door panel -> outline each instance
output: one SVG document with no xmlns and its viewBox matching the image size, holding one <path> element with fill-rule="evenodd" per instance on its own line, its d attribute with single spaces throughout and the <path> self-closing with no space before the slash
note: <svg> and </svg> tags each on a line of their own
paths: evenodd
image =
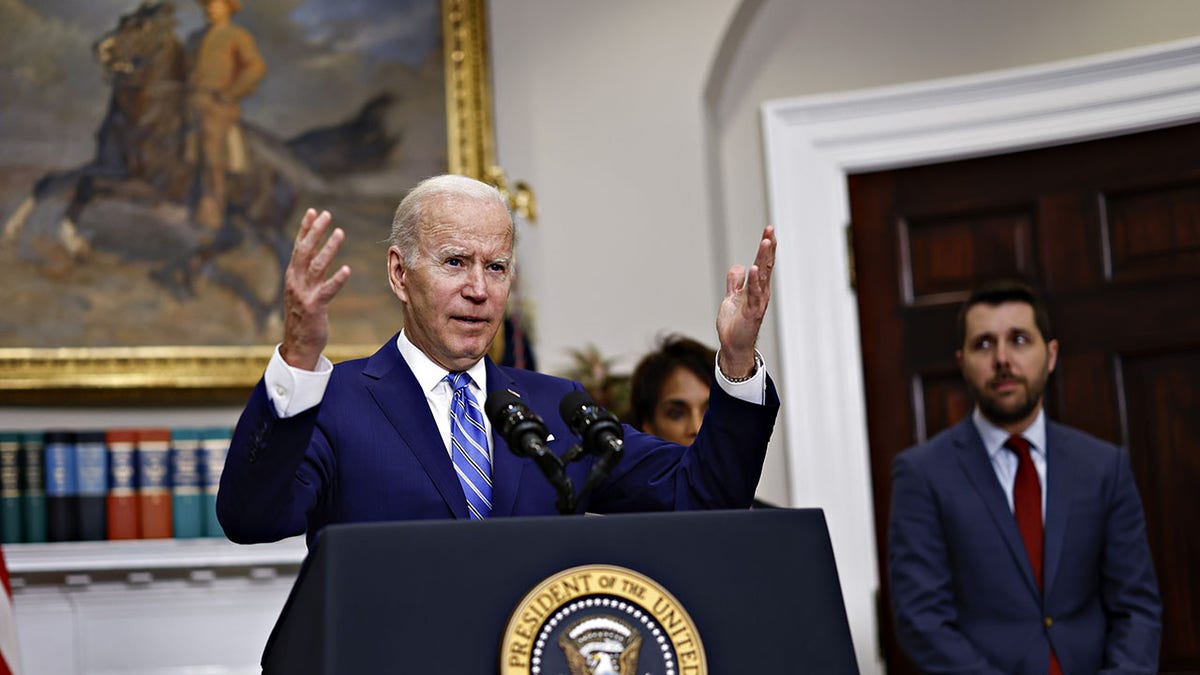
<svg viewBox="0 0 1200 675">
<path fill-rule="evenodd" d="M 1102 216 L 1107 229 L 1113 279 L 1118 281 L 1133 280 L 1167 280 L 1175 276 L 1194 276 L 1200 273 L 1200 185 L 1192 183 L 1178 186 L 1164 186 L 1133 192 L 1104 194 L 1101 198 Z"/>
<path fill-rule="evenodd" d="M 1156 555 L 1155 560 L 1161 593 L 1173 596 L 1164 606 L 1163 654 L 1186 655 L 1200 654 L 1200 618 L 1193 603 L 1189 606 L 1173 599 L 1197 598 L 1200 594 L 1200 580 L 1197 576 L 1197 563 L 1200 559 L 1200 538 L 1196 534 L 1200 518 L 1200 499 L 1180 499 L 1179 495 L 1194 494 L 1200 487 L 1200 343 L 1186 350 L 1160 354 L 1124 355 L 1120 361 L 1124 377 L 1132 464 L 1136 474 L 1146 478 L 1141 482 L 1142 498 L 1149 512 L 1168 515 L 1148 522 L 1148 536 Z M 1193 660 L 1188 666 L 1194 669 L 1197 665 Z"/>
</svg>

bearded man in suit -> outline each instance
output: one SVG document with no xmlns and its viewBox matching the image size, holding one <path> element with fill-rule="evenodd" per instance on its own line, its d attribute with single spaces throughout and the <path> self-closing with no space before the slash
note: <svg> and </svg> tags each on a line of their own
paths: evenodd
<svg viewBox="0 0 1200 675">
<path fill-rule="evenodd" d="M 894 462 L 888 542 L 888 570 L 898 641 L 923 673 L 1024 673 L 1035 674 L 1156 673 L 1161 632 L 1161 606 L 1146 535 L 1142 506 L 1124 450 L 1047 419 L 1043 406 L 1046 382 L 1056 366 L 1058 347 L 1043 300 L 1025 283 L 1004 280 L 976 288 L 960 309 L 958 364 L 977 405 L 971 415 L 928 441 L 898 455 Z"/>
</svg>

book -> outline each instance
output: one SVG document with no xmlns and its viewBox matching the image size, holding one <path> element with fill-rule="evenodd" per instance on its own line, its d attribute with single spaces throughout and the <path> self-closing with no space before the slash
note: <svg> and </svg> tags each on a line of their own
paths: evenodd
<svg viewBox="0 0 1200 675">
<path fill-rule="evenodd" d="M 125 429 L 114 429 L 106 432 L 106 442 L 109 453 L 109 486 L 106 503 L 107 521 L 107 537 L 111 540 L 124 540 L 140 538 L 140 518 L 138 506 L 136 475 L 137 459 L 136 454 L 137 434 L 135 430 Z"/>
<path fill-rule="evenodd" d="M 77 457 L 75 443 L 75 433 L 67 431 L 47 431 L 44 437 L 44 466 L 47 522 L 47 542 L 76 541 L 79 533 L 78 508 Z"/>
<path fill-rule="evenodd" d="M 103 540 L 107 538 L 106 504 L 108 488 L 108 450 L 106 444 L 104 431 L 77 431 L 76 438 L 76 452 L 78 527 L 77 538 L 81 541 Z"/>
<path fill-rule="evenodd" d="M 0 436 L 0 537 L 4 543 L 19 543 L 24 540 L 21 507 L 20 474 L 20 434 L 13 432 L 2 432 Z"/>
<path fill-rule="evenodd" d="M 20 433 L 21 443 L 20 455 L 23 528 L 23 540 L 28 543 L 41 543 L 47 541 L 47 521 L 44 470 L 44 433 L 36 431 L 28 431 Z"/>
<path fill-rule="evenodd" d="M 218 521 L 216 511 L 216 502 L 222 470 L 232 437 L 232 430 L 228 428 L 210 428 L 202 431 L 201 444 L 201 480 L 204 498 L 204 532 L 206 537 L 226 537 L 224 532 Z"/>
<path fill-rule="evenodd" d="M 175 538 L 195 538 L 204 536 L 205 522 L 203 510 L 204 502 L 201 487 L 199 464 L 201 433 L 198 429 L 181 429 L 171 430 L 171 454 L 173 530 Z"/>
<path fill-rule="evenodd" d="M 147 539 L 172 537 L 172 518 L 169 457 L 170 429 L 143 429 L 138 431 L 137 459 L 138 463 L 137 479 L 138 483 L 137 494 L 141 537 Z"/>
</svg>

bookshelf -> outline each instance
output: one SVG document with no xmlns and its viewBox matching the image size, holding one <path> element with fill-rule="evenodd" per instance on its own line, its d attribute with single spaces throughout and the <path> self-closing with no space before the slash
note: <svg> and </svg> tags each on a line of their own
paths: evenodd
<svg viewBox="0 0 1200 675">
<path fill-rule="evenodd" d="M 307 550 L 302 536 L 270 544 L 242 546 L 217 537 L 200 538 L 111 540 L 3 544 L 13 588 L 13 601 L 24 672 L 61 674 L 132 673 L 162 675 L 262 673 L 259 661 L 268 636 L 285 603 Z M 239 408 L 134 408 L 106 407 L 0 407 L 0 431 L 39 429 L 87 430 L 120 427 L 233 427 Z"/>
<path fill-rule="evenodd" d="M 107 579 L 135 575 L 142 579 L 148 575 L 171 579 L 183 573 L 193 577 L 203 576 L 205 572 L 220 573 L 247 573 L 262 576 L 270 570 L 295 573 L 304 557 L 306 550 L 303 536 L 299 536 L 270 544 L 240 545 L 218 538 L 67 542 L 27 544 L 4 544 L 4 552 L 15 591 L 28 585 L 51 583 L 66 583 L 67 577 L 90 576 Z"/>
</svg>

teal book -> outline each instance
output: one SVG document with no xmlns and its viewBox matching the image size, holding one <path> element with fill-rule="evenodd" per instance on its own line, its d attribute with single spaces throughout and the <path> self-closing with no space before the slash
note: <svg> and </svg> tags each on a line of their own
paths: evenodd
<svg viewBox="0 0 1200 675">
<path fill-rule="evenodd" d="M 2 432 L 0 436 L 0 533 L 3 543 L 19 543 L 24 541 L 21 507 L 20 474 L 20 435 L 12 432 Z"/>
<path fill-rule="evenodd" d="M 22 497 L 23 535 L 24 541 L 28 543 L 42 543 L 47 541 L 47 512 L 44 473 L 44 437 L 43 432 L 21 432 L 20 467 L 21 465 L 20 486 Z"/>
<path fill-rule="evenodd" d="M 205 501 L 201 486 L 200 467 L 201 430 L 182 428 L 171 430 L 171 456 L 173 533 L 175 538 L 196 538 L 205 536 Z"/>
<path fill-rule="evenodd" d="M 205 537 L 225 537 L 224 532 L 218 521 L 215 507 L 221 474 L 232 437 L 232 430 L 227 428 L 212 428 L 203 430 L 201 442 L 201 460 L 202 472 L 201 477 L 204 500 Z"/>
</svg>

